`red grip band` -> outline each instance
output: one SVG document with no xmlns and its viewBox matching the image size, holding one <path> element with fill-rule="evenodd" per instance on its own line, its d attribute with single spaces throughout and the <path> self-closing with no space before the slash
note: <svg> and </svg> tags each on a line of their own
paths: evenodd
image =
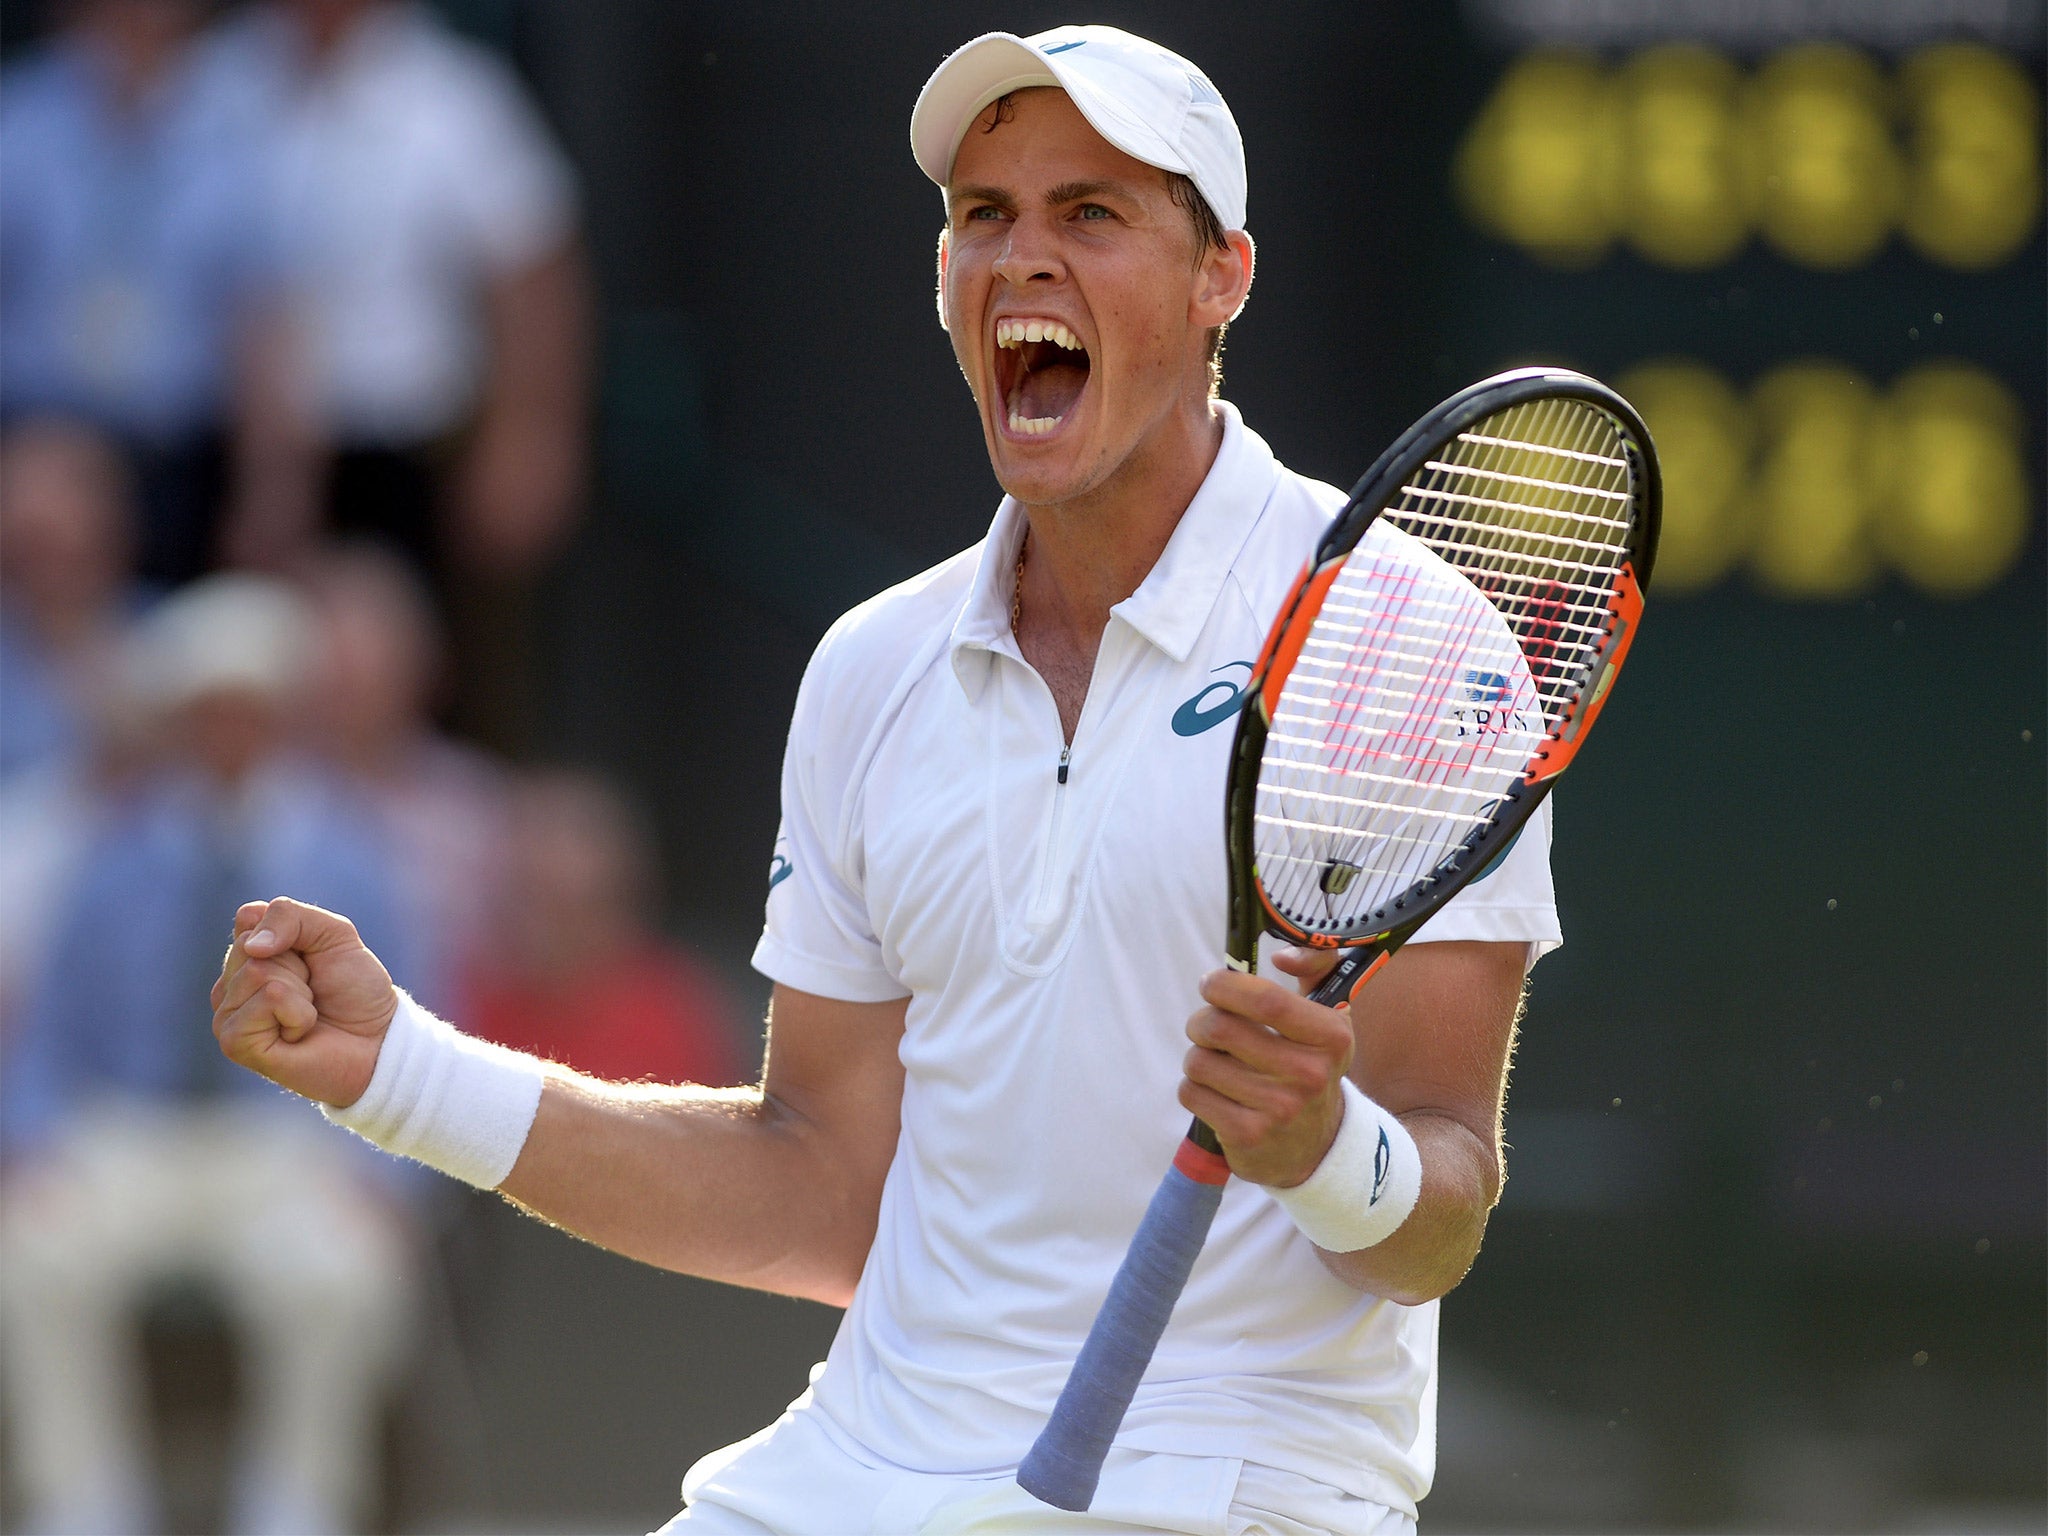
<svg viewBox="0 0 2048 1536">
<path fill-rule="evenodd" d="M 1229 1165 L 1222 1155 L 1199 1146 L 1192 1141 L 1184 1139 L 1174 1156 L 1173 1166 L 1185 1176 L 1199 1183 L 1219 1186 L 1225 1184 L 1230 1177 Z"/>
</svg>

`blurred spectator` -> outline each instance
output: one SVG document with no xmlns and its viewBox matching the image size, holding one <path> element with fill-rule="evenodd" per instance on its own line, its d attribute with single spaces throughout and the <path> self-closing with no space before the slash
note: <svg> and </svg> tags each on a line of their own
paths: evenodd
<svg viewBox="0 0 2048 1536">
<path fill-rule="evenodd" d="M 654 897 L 649 833 L 620 798 L 600 781 L 576 772 L 554 770 L 532 773 L 513 791 L 506 875 L 501 887 L 496 943 L 473 963 L 457 1016 L 469 1031 L 609 1079 L 734 1084 L 745 1074 L 731 1008 L 717 985 L 654 930 L 646 918 Z"/>
<path fill-rule="evenodd" d="M 506 787 L 506 773 L 494 759 L 435 730 L 432 714 L 444 671 L 441 640 L 433 608 L 417 576 L 394 555 L 372 544 L 324 549 L 302 568 L 317 618 L 318 657 L 311 691 L 311 739 L 365 799 L 384 829 L 404 920 L 423 950 L 412 992 L 430 1006 L 448 1011 L 456 963 L 483 942 L 487 901 L 499 883 Z"/>
<path fill-rule="evenodd" d="M 386 0 L 275 0 L 231 22 L 219 43 L 228 71 L 269 124 L 272 234 L 290 296 L 298 381 L 284 396 L 304 409 L 296 428 L 275 414 L 269 427 L 285 444 L 256 457 L 275 463 L 299 436 L 329 531 L 387 539 L 410 556 L 446 604 L 453 627 L 460 716 L 467 729 L 498 746 L 523 746 L 533 688 L 528 586 L 566 539 L 577 509 L 585 458 L 587 299 L 577 239 L 573 175 L 509 70 L 413 5 Z M 279 493 L 243 501 L 229 547 L 244 562 L 271 563 L 313 531 L 293 524 L 308 500 Z"/>
<path fill-rule="evenodd" d="M 110 681 L 123 623 L 140 603 L 131 577 L 132 485 L 120 453 L 111 441 L 83 423 L 41 417 L 17 423 L 0 435 L 0 776 L 77 751 L 93 699 Z"/>
<path fill-rule="evenodd" d="M 226 443 L 238 393 L 264 417 L 280 394 L 265 370 L 276 365 L 275 326 L 265 324 L 267 245 L 252 234 L 260 227 L 259 136 L 249 130 L 233 94 L 221 90 L 194 35 L 211 7 L 193 0 L 79 0 L 61 11 L 69 24 L 9 70 L 0 84 L 0 414 L 10 419 L 49 411 L 80 416 L 116 435 L 134 461 L 141 497 L 138 562 L 145 576 L 175 583 L 209 567 L 225 480 Z"/>
<path fill-rule="evenodd" d="M 130 485 L 124 463 L 112 443 L 84 425 L 44 417 L 19 423 L 0 435 L 0 1046 L 10 1034 L 28 972 L 48 942 L 52 921 L 99 819 L 101 805 L 136 768 L 145 742 L 118 676 L 122 628 L 138 599 L 129 577 Z"/>
<path fill-rule="evenodd" d="M 96 695 L 81 749 L 0 779 L 0 1065 L 4 1065 L 29 985 L 51 945 L 56 924 L 65 910 L 78 872 L 108 818 L 119 811 L 145 769 L 154 743 L 147 721 L 124 690 L 112 686 Z"/>
<path fill-rule="evenodd" d="M 307 616 L 298 598 L 266 577 L 211 577 L 163 601 L 139 628 L 135 685 L 164 718 L 167 761 L 109 821 L 87 856 L 30 999 L 0 1092 L 0 1250 L 7 1266 L 0 1313 L 16 1470 L 34 1529 L 107 1532 L 163 1529 L 143 1432 L 147 1412 L 131 1319 L 156 1283 L 196 1275 L 216 1286 L 243 1340 L 244 1424 L 231 1510 L 236 1530 L 271 1533 L 341 1530 L 358 1507 L 373 1454 L 374 1411 L 396 1365 L 411 1306 L 413 1254 L 404 1221 L 370 1178 L 371 1157 L 311 1110 L 225 1062 L 210 1035 L 208 995 L 238 901 L 287 888 L 354 914 L 404 980 L 412 954 L 375 836 L 288 747 L 286 704 L 305 687 Z"/>
</svg>

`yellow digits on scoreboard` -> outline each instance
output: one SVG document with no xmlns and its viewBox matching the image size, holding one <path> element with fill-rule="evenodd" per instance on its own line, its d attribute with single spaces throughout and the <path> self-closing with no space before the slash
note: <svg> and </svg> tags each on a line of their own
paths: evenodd
<svg viewBox="0 0 2048 1536">
<path fill-rule="evenodd" d="M 1827 601 L 1867 591 L 1886 566 L 1933 596 L 1963 598 L 1990 587 L 2010 570 L 2027 540 L 2029 495 L 2020 406 L 2007 388 L 1982 370 L 1950 361 L 1905 372 L 1882 394 L 1851 369 L 1809 359 L 1775 368 L 1755 382 L 1746 398 L 1714 371 L 1690 360 L 1663 360 L 1639 366 L 1617 384 L 1641 411 L 1658 445 L 1666 493 L 1655 585 L 1664 594 L 1706 590 L 1744 566 L 1761 588 L 1786 598 Z"/>
<path fill-rule="evenodd" d="M 1598 263 L 1619 240 L 1650 261 L 1680 269 L 1702 269 L 1730 260 L 1755 235 L 1788 260 L 1829 271 L 1858 266 L 1875 256 L 1896 228 L 1921 255 L 1951 267 L 1977 271 L 2006 261 L 2026 243 L 2040 215 L 2039 101 L 2032 81 L 2013 60 L 1975 44 L 1945 44 L 1913 54 L 1890 79 L 1864 53 L 1819 42 L 1768 57 L 1748 78 L 1723 54 L 1691 43 L 1650 48 L 1611 70 L 1593 55 L 1546 51 L 1526 55 L 1507 71 L 1465 137 L 1454 166 L 1455 189 L 1473 222 L 1551 265 L 1577 269 Z"/>
</svg>

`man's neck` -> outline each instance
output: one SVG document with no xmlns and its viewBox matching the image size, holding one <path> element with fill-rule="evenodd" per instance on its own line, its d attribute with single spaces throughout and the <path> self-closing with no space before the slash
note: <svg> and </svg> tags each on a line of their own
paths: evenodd
<svg viewBox="0 0 2048 1536">
<path fill-rule="evenodd" d="M 1224 435 L 1223 421 L 1204 398 L 1197 407 L 1177 412 L 1106 483 L 1071 501 L 1024 508 L 1030 525 L 1030 550 L 1022 578 L 1023 620 L 1029 630 L 1058 629 L 1070 643 L 1092 652 L 1113 608 L 1137 590 L 1158 560 L 1214 463 Z"/>
<path fill-rule="evenodd" d="M 1171 416 L 1107 482 L 1080 497 L 1053 505 L 1024 507 L 1029 523 L 1029 550 L 1018 575 L 1017 638 L 1020 650 L 1053 692 L 1067 742 L 1073 740 L 1110 610 L 1137 590 L 1157 562 L 1214 463 L 1224 435 L 1223 421 L 1205 398 Z"/>
</svg>

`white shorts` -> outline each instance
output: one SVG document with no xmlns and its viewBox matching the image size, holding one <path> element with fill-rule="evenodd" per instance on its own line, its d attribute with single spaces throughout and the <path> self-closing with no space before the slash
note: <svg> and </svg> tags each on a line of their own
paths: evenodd
<svg viewBox="0 0 2048 1536">
<path fill-rule="evenodd" d="M 1012 1477 L 941 1476 L 876 1465 L 847 1444 L 805 1399 L 752 1438 L 710 1454 L 691 1469 L 682 1486 L 687 1507 L 655 1536 L 1116 1536 L 1155 1531 L 1187 1536 L 1413 1536 L 1413 1517 L 1287 1472 L 1228 1459 L 1113 1450 L 1092 1510 L 1077 1515 L 1052 1509 L 1018 1487 Z"/>
</svg>

